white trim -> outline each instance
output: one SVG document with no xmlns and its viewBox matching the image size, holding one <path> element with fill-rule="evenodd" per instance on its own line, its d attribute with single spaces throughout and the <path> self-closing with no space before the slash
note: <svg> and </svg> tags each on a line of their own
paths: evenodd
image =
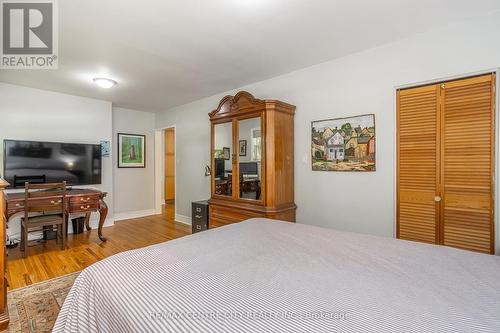
<svg viewBox="0 0 500 333">
<path fill-rule="evenodd" d="M 147 209 L 149 210 L 133 211 L 128 212 L 116 213 L 114 215 L 114 220 L 117 221 L 125 220 L 129 219 L 133 219 L 147 216 L 156 215 L 156 210 L 154 209 Z"/>
<path fill-rule="evenodd" d="M 162 163 L 163 155 L 161 150 L 163 146 L 161 143 L 162 137 L 162 130 L 156 130 L 155 133 L 155 210 L 156 214 L 162 214 L 162 201 L 161 203 L 162 193 L 161 195 L 162 188 L 161 183 L 162 185 Z"/>
<path fill-rule="evenodd" d="M 261 127 L 257 127 L 255 128 L 251 128 L 250 133 L 250 149 L 251 147 L 250 154 L 250 161 L 255 162 L 261 162 L 262 158 L 262 151 L 263 151 L 262 147 L 263 143 L 262 138 L 262 131 Z M 254 159 L 254 148 L 255 150 L 253 143 L 254 135 L 254 131 L 256 131 L 256 130 L 260 131 L 260 137 L 261 143 L 260 141 L 261 149 L 261 159 Z"/>
<path fill-rule="evenodd" d="M 397 90 L 402 89 L 420 86 L 433 84 L 441 82 L 461 79 L 474 76 L 484 75 L 490 73 L 496 73 L 496 91 L 495 120 L 495 153 L 494 162 L 495 160 L 494 171 L 494 232 L 495 236 L 494 245 L 496 255 L 500 255 L 500 220 L 498 215 L 499 209 L 499 201 L 497 195 L 500 189 L 500 185 L 498 179 L 500 173 L 499 169 L 500 163 L 500 144 L 499 140 L 500 120 L 499 112 L 500 102 L 500 68 L 493 68 L 495 69 L 484 70 L 451 76 L 413 83 L 411 83 L 395 86 L 393 91 L 394 129 L 394 145 L 393 149 L 394 163 L 394 181 L 393 220 L 393 232 L 394 238 L 396 237 L 397 219 L 397 204 L 396 200 L 397 194 L 397 131 Z"/>
<path fill-rule="evenodd" d="M 496 96 L 495 107 L 495 149 L 495 157 L 494 184 L 494 234 L 495 232 L 494 242 L 495 254 L 500 256 L 500 220 L 498 215 L 499 209 L 499 201 L 497 196 L 499 192 L 500 186 L 498 179 L 500 173 L 499 169 L 500 153 L 499 135 L 500 123 L 499 115 L 500 97 L 500 76 L 499 78 L 500 71 L 498 68 L 493 71 L 496 75 L 496 88 L 495 92 Z"/>
<path fill-rule="evenodd" d="M 182 215 L 180 214 L 175 214 L 175 221 L 188 225 L 192 225 L 192 221 L 191 217 Z"/>
<path fill-rule="evenodd" d="M 99 219 L 98 214 L 92 214 L 96 216 L 95 218 L 91 218 L 90 222 L 89 223 L 92 229 L 98 229 L 99 221 Z M 103 229 L 105 227 L 109 227 L 114 225 L 115 219 L 113 218 L 106 218 L 106 219 L 103 225 Z"/>
<path fill-rule="evenodd" d="M 162 191 L 164 191 L 164 187 L 162 186 L 164 177 L 164 143 L 161 141 L 164 141 L 164 133 L 166 129 L 174 129 L 174 146 L 175 156 L 174 171 L 175 175 L 174 179 L 175 183 L 175 199 L 179 198 L 178 197 L 177 190 L 178 189 L 177 182 L 177 137 L 177 130 L 176 125 L 167 126 L 155 129 L 155 208 L 156 214 L 162 214 L 162 207 L 165 203 L 162 200 Z M 175 200 L 174 207 L 174 212 L 176 212 L 177 205 Z"/>
<path fill-rule="evenodd" d="M 475 76 L 485 75 L 489 73 L 494 73 L 498 74 L 500 69 L 494 68 L 492 69 L 484 70 L 455 75 L 422 81 L 411 83 L 404 84 L 397 86 L 395 86 L 394 91 L 395 92 L 400 89 L 411 88 L 421 86 L 429 85 L 439 83 L 446 81 L 450 81 L 462 79 Z"/>
</svg>

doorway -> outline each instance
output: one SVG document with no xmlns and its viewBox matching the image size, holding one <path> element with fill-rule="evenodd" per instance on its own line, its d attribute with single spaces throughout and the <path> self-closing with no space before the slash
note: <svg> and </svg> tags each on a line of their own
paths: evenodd
<svg viewBox="0 0 500 333">
<path fill-rule="evenodd" d="M 167 128 L 164 132 L 164 201 L 165 205 L 171 205 L 175 204 L 175 128 Z"/>
</svg>

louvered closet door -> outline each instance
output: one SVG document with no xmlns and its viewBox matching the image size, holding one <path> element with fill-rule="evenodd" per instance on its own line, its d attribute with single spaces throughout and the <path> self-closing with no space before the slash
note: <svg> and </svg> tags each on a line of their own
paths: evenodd
<svg viewBox="0 0 500 333">
<path fill-rule="evenodd" d="M 439 85 L 435 85 L 398 91 L 398 151 L 397 232 L 397 238 L 432 243 L 439 241 L 438 228 L 439 208 L 435 201 L 435 196 L 438 191 L 439 175 L 439 165 L 438 160 L 439 154 L 438 135 L 439 121 L 439 98 L 440 90 Z"/>
<path fill-rule="evenodd" d="M 442 103 L 442 161 L 443 197 L 444 203 L 441 208 L 442 221 L 441 226 L 441 244 L 477 251 L 489 253 L 493 253 L 493 188 L 494 152 L 494 75 L 488 75 L 479 77 L 444 83 L 441 87 Z"/>
</svg>

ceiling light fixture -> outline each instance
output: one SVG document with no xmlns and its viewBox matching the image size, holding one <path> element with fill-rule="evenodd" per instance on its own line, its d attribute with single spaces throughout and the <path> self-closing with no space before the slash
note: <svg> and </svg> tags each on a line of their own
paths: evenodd
<svg viewBox="0 0 500 333">
<path fill-rule="evenodd" d="M 101 88 L 106 89 L 107 89 L 111 88 L 117 84 L 117 82 L 111 79 L 105 78 L 95 78 L 94 77 L 93 82 Z"/>
</svg>

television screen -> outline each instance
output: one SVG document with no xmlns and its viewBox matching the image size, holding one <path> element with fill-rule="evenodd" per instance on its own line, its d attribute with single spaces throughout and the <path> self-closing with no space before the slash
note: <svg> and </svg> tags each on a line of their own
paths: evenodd
<svg viewBox="0 0 500 333">
<path fill-rule="evenodd" d="M 98 144 L 82 144 L 26 141 L 8 140 L 4 140 L 4 179 L 11 184 L 11 187 L 23 187 L 26 181 L 33 183 L 49 183 L 66 181 L 68 185 L 82 185 L 101 184 L 101 146 Z"/>
<path fill-rule="evenodd" d="M 215 161 L 215 178 L 224 178 L 225 170 L 225 160 L 223 159 L 216 158 Z"/>
<path fill-rule="evenodd" d="M 239 164 L 239 168 L 240 176 L 243 175 L 258 175 L 258 166 L 257 162 L 242 162 Z"/>
</svg>

